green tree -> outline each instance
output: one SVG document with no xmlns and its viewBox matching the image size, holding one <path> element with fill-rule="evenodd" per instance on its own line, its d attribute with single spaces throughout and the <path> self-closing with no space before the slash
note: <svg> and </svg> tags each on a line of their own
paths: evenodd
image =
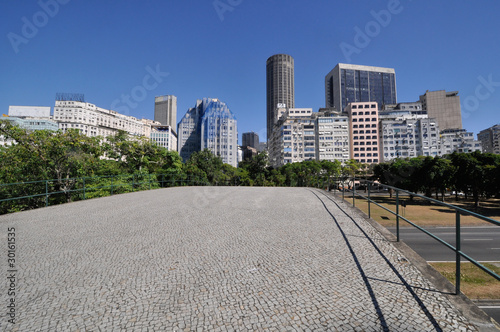
<svg viewBox="0 0 500 332">
<path fill-rule="evenodd" d="M 248 160 L 245 160 L 239 163 L 238 167 L 247 171 L 251 180 L 252 178 L 253 185 L 259 186 L 263 186 L 267 185 L 267 180 L 269 176 L 271 168 L 268 165 L 268 157 L 267 152 L 263 151 L 258 153 L 257 155 Z"/>
<path fill-rule="evenodd" d="M 107 154 L 107 157 L 118 162 L 123 172 L 128 174 L 137 173 L 149 173 L 172 172 L 177 173 L 181 171 L 182 167 L 180 158 L 176 152 L 172 152 L 162 147 L 158 146 L 145 137 L 132 137 L 125 132 L 120 130 L 116 135 L 107 137 L 105 145 Z"/>
<path fill-rule="evenodd" d="M 326 160 L 322 160 L 320 163 L 323 177 L 323 181 L 328 185 L 328 189 L 330 189 L 333 184 L 334 179 L 331 178 L 337 178 L 340 176 L 341 172 L 342 166 L 340 161 L 336 160 L 333 162 Z"/>
<path fill-rule="evenodd" d="M 63 192 L 67 201 L 71 200 L 71 192 L 77 181 L 76 177 L 93 176 L 101 165 L 100 158 L 104 154 L 98 138 L 93 138 L 82 135 L 78 130 L 68 130 L 67 132 L 42 130 L 30 131 L 14 126 L 7 122 L 0 122 L 0 134 L 9 139 L 13 139 L 15 143 L 9 147 L 5 147 L 0 150 L 0 175 L 2 182 L 7 183 L 54 179 L 50 183 L 52 191 Z M 31 191 L 30 195 L 37 191 Z"/>
<path fill-rule="evenodd" d="M 204 150 L 192 153 L 189 159 L 186 163 L 186 167 L 192 171 L 191 174 L 196 176 L 200 176 L 205 179 L 211 184 L 217 184 L 217 182 L 224 179 L 223 166 L 224 163 L 220 157 L 216 156 L 208 149 L 204 149 Z"/>
</svg>

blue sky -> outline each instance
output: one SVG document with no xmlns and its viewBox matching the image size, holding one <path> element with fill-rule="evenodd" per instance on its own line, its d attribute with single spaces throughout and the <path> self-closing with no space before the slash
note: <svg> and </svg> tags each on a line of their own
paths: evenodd
<svg viewBox="0 0 500 332">
<path fill-rule="evenodd" d="M 427 90 L 460 91 L 464 128 L 476 133 L 500 121 L 500 21 L 497 17 L 500 10 L 500 2 L 493 0 L 475 2 L 462 0 L 431 1 L 391 0 L 377 1 L 219 0 L 155 0 L 133 1 L 57 0 L 23 1 L 5 0 L 0 2 L 2 17 L 0 21 L 0 113 L 7 113 L 9 105 L 54 106 L 56 92 L 75 92 L 85 94 L 86 101 L 104 108 L 111 108 L 139 118 L 153 118 L 155 95 L 174 94 L 178 99 L 178 121 L 198 99 L 206 97 L 218 98 L 227 104 L 238 120 L 238 134 L 255 130 L 264 141 L 266 124 L 265 63 L 269 56 L 279 53 L 291 54 L 295 61 L 295 107 L 311 107 L 315 111 L 324 106 L 324 76 L 339 62 L 396 68 L 398 102 L 415 101 Z"/>
</svg>

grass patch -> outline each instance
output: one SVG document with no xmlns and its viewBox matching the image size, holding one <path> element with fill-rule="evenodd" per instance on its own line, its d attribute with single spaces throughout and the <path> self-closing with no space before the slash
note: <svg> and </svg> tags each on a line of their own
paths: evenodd
<svg viewBox="0 0 500 332">
<path fill-rule="evenodd" d="M 429 226 L 455 226 L 455 210 L 443 206 L 435 205 L 429 205 L 427 201 L 417 197 L 410 201 L 408 196 L 404 196 L 399 199 L 406 202 L 406 207 L 399 206 L 399 214 L 420 226 L 424 227 Z M 371 217 L 385 227 L 396 226 L 396 219 L 395 215 L 374 204 L 370 204 L 371 213 Z M 500 204 L 498 199 L 492 200 L 483 203 L 484 208 L 480 211 L 475 211 L 500 222 Z M 392 211 L 396 211 L 396 201 L 395 197 L 391 198 L 388 196 L 372 196 L 371 199 L 386 208 Z M 467 216 L 461 215 L 461 225 L 474 226 L 474 225 L 491 226 L 492 224 L 471 216 Z M 357 198 L 355 203 L 358 208 L 368 215 L 368 203 L 366 200 Z M 471 208 L 467 202 L 460 202 L 457 206 L 464 208 Z M 352 198 L 346 195 L 344 199 L 352 205 Z M 400 226 L 410 226 L 405 221 L 400 220 Z"/>
<path fill-rule="evenodd" d="M 500 299 L 500 282 L 471 263 L 467 262 L 461 264 L 461 274 L 460 278 L 461 284 L 461 291 L 468 297 L 472 299 Z M 455 271 L 455 263 L 429 263 L 432 266 L 452 283 L 455 284 L 456 280 Z M 483 263 L 484 266 L 498 274 L 500 274 L 500 268 L 499 266 L 487 263 Z"/>
</svg>

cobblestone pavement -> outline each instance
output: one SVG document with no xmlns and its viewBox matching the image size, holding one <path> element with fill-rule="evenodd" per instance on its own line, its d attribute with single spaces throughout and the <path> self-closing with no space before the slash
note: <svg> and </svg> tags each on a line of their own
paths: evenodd
<svg viewBox="0 0 500 332">
<path fill-rule="evenodd" d="M 300 188 L 181 187 L 126 194 L 56 206 L 8 215 L 0 216 L 2 252 L 0 267 L 3 275 L 7 274 L 7 229 L 14 226 L 16 241 L 16 267 L 15 324 L 8 323 L 6 312 L 8 280 L 3 278 L 0 286 L 1 296 L 0 330 L 21 331 L 332 331 L 476 331 L 475 327 L 407 261 L 405 257 L 349 206 L 320 190 Z"/>
</svg>

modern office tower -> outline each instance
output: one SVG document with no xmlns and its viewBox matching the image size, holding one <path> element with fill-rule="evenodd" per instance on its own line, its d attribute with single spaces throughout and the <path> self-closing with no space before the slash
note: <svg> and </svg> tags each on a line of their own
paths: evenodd
<svg viewBox="0 0 500 332">
<path fill-rule="evenodd" d="M 259 147 L 259 137 L 257 133 L 253 132 L 247 132 L 242 134 L 242 145 L 243 147 L 248 146 L 258 150 Z"/>
<path fill-rule="evenodd" d="M 267 121 L 267 140 L 269 141 L 277 115 L 275 113 L 277 108 L 294 108 L 294 60 L 290 55 L 282 54 L 277 54 L 268 58 L 266 64 L 266 79 Z"/>
<path fill-rule="evenodd" d="M 185 163 L 187 161 L 192 153 L 197 151 L 201 151 L 201 135 L 200 137 L 201 129 L 201 117 L 208 106 L 211 99 L 205 98 L 201 100 L 197 100 L 195 107 L 189 109 L 178 124 L 178 152 Z"/>
<path fill-rule="evenodd" d="M 322 108 L 316 113 L 312 113 L 316 121 L 315 125 L 316 131 L 315 140 L 316 138 L 316 160 L 327 160 L 332 162 L 337 160 L 344 164 L 350 159 L 349 138 L 349 125 L 348 116 L 341 114 L 334 108 Z"/>
<path fill-rule="evenodd" d="M 325 78 L 325 93 L 326 107 L 333 107 L 344 112 L 349 103 L 358 102 L 377 102 L 380 107 L 387 104 L 397 104 L 395 69 L 387 68 L 357 65 L 345 64 L 339 63 Z"/>
<path fill-rule="evenodd" d="M 178 151 L 183 160 L 187 161 L 193 152 L 200 151 L 206 148 L 210 149 L 216 156 L 220 156 L 223 162 L 236 167 L 238 162 L 237 125 L 237 121 L 234 115 L 229 109 L 226 104 L 217 99 L 206 98 L 197 101 L 195 108 L 190 108 L 178 124 Z"/>
<path fill-rule="evenodd" d="M 379 123 L 381 160 L 386 162 L 398 158 L 411 158 L 419 156 L 435 156 L 439 154 L 440 148 L 439 138 L 437 136 L 439 129 L 435 119 L 429 119 L 426 112 L 421 109 L 421 105 L 415 107 L 414 103 L 402 103 L 398 105 L 397 110 L 379 112 Z"/>
<path fill-rule="evenodd" d="M 134 117 L 123 115 L 115 111 L 101 108 L 84 101 L 83 95 L 79 94 L 57 94 L 55 103 L 53 119 L 59 123 L 59 128 L 64 131 L 71 129 L 76 129 L 86 136 L 100 136 L 104 137 L 116 134 L 118 130 L 122 130 L 133 136 L 142 136 L 144 131 L 143 128 L 143 122 Z"/>
<path fill-rule="evenodd" d="M 8 116 L 10 117 L 4 117 L 0 120 L 5 120 L 10 122 L 13 124 L 30 131 L 39 130 L 45 130 L 58 131 L 59 127 L 58 123 L 48 118 L 30 118 L 14 117 Z"/>
<path fill-rule="evenodd" d="M 177 136 L 174 130 L 170 126 L 158 125 L 151 125 L 151 131 L 149 135 L 150 141 L 155 142 L 157 146 L 163 147 L 170 151 L 177 151 Z"/>
<path fill-rule="evenodd" d="M 481 141 L 483 152 L 498 154 L 500 154 L 500 123 L 481 131 L 478 135 L 478 140 Z"/>
<path fill-rule="evenodd" d="M 29 131 L 41 130 L 45 130 L 58 131 L 59 127 L 58 123 L 48 118 L 17 117 L 7 116 L 0 118 L 0 120 L 8 121 L 12 124 L 17 126 L 21 128 L 27 129 Z M 13 144 L 13 140 L 9 139 L 5 139 L 4 135 L 0 135 L 0 146 Z"/>
<path fill-rule="evenodd" d="M 238 163 L 238 145 L 237 122 L 236 118 L 232 112 L 229 109 L 226 104 L 216 99 L 212 99 L 211 103 L 207 107 L 201 119 L 201 149 L 209 148 L 213 154 L 220 157 L 224 163 L 237 167 Z"/>
<path fill-rule="evenodd" d="M 446 129 L 440 131 L 440 155 L 443 156 L 455 152 L 464 153 L 468 153 L 476 151 L 482 151 L 481 141 L 474 140 L 474 134 L 471 132 L 467 132 L 466 129 Z"/>
<path fill-rule="evenodd" d="M 176 128 L 177 124 L 177 100 L 176 96 L 170 95 L 163 96 L 159 96 L 155 97 L 155 103 L 154 120 L 159 122 L 163 125 L 167 125 L 172 128 Z"/>
<path fill-rule="evenodd" d="M 349 118 L 350 140 L 350 154 L 351 158 L 362 163 L 378 163 L 380 160 L 379 135 L 378 124 L 378 104 L 375 102 L 360 102 L 347 104 L 346 111 Z"/>
<path fill-rule="evenodd" d="M 457 91 L 447 92 L 443 89 L 438 91 L 428 91 L 423 95 L 420 96 L 420 101 L 422 104 L 423 109 L 427 110 L 429 118 L 435 118 L 438 123 L 441 130 L 448 129 L 462 129 L 462 124 L 460 98 Z"/>
<path fill-rule="evenodd" d="M 282 109 L 282 115 L 276 123 L 272 132 L 272 136 L 268 142 L 269 158 L 269 162 L 275 167 L 279 167 L 285 164 L 290 163 L 316 159 L 315 138 L 315 120 L 312 115 L 312 109 L 308 108 L 290 108 L 288 109 Z"/>
</svg>

